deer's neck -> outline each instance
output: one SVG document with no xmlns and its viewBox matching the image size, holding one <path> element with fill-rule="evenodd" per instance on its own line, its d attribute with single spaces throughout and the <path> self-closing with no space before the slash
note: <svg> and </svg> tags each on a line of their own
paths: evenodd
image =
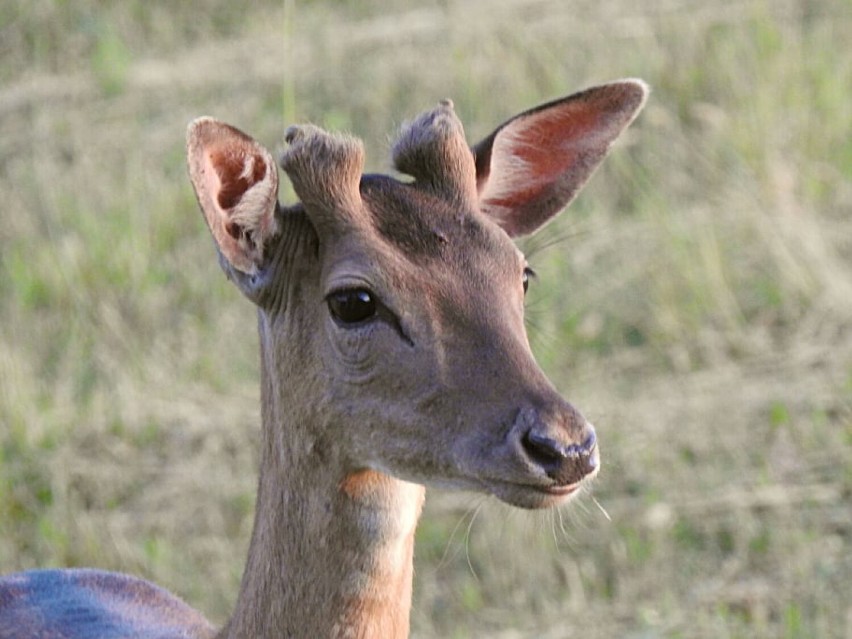
<svg viewBox="0 0 852 639">
<path fill-rule="evenodd" d="M 282 414 L 280 402 L 270 403 L 265 391 L 263 414 L 263 448 L 254 530 L 235 614 L 220 636 L 230 638 L 313 637 L 391 638 L 408 637 L 412 585 L 414 534 L 424 498 L 424 487 L 395 479 L 374 470 L 349 470 L 322 438 L 315 438 L 305 415 Z M 274 393 L 269 373 L 264 370 L 264 390 Z"/>
</svg>

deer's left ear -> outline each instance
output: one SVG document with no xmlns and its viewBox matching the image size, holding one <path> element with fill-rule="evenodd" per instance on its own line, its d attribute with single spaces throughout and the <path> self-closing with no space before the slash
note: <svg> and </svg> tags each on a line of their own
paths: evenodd
<svg viewBox="0 0 852 639">
<path fill-rule="evenodd" d="M 573 198 L 604 158 L 611 144 L 636 116 L 646 100 L 648 89 L 644 82 L 637 80 L 624 80 L 583 91 L 522 113 L 506 122 L 473 148 L 480 208 L 513 237 L 532 233 L 564 208 Z"/>
<path fill-rule="evenodd" d="M 221 254 L 231 267 L 245 274 L 255 274 L 263 262 L 264 245 L 277 231 L 276 217 L 278 180 L 277 168 L 269 152 L 251 137 L 231 126 L 205 116 L 192 122 L 187 130 L 187 156 L 190 178 L 206 221 Z"/>
</svg>

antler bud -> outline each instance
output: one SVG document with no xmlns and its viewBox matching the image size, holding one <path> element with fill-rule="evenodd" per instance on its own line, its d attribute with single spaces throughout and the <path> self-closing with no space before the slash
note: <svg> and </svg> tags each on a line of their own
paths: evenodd
<svg viewBox="0 0 852 639">
<path fill-rule="evenodd" d="M 474 160 L 465 138 L 462 124 L 455 114 L 452 101 L 443 99 L 437 107 L 424 113 L 404 128 L 393 149 L 393 162 L 398 170 L 414 177 L 419 185 L 426 186 L 438 194 L 455 201 L 476 202 L 476 185 Z"/>
<path fill-rule="evenodd" d="M 285 133 L 285 141 L 290 145 L 279 157 L 279 164 L 288 175 L 298 196 L 312 217 L 324 213 L 351 215 L 361 207 L 359 186 L 364 164 L 364 151 L 361 141 L 351 136 L 328 133 L 313 125 L 290 126 Z"/>
</svg>

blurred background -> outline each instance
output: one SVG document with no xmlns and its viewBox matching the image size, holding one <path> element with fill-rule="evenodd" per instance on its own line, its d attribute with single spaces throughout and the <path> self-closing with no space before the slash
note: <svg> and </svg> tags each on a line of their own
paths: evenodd
<svg viewBox="0 0 852 639">
<path fill-rule="evenodd" d="M 658 2 L 563 0 L 191 2 L 0 0 L 0 572 L 47 566 L 96 566 L 145 576 L 186 598 L 216 622 L 224 622 L 235 599 L 252 522 L 259 421 L 255 310 L 224 279 L 186 176 L 183 137 L 187 121 L 204 113 L 230 121 L 275 150 L 288 123 L 308 121 L 363 137 L 371 170 L 388 170 L 390 141 L 402 121 L 451 96 L 473 142 L 518 111 L 593 84 L 629 76 L 642 77 L 654 88 L 648 106 L 568 212 L 524 245 L 538 274 L 528 298 L 529 329 L 536 354 L 556 384 L 598 427 L 605 463 L 592 493 L 558 512 L 522 513 L 480 496 L 430 491 L 417 538 L 413 631 L 414 637 L 632 637 L 852 637 L 852 3 L 848 0 L 665 0 Z"/>
</svg>

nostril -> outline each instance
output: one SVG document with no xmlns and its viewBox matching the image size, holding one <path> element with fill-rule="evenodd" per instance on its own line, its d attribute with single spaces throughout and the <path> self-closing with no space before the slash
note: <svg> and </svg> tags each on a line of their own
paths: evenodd
<svg viewBox="0 0 852 639">
<path fill-rule="evenodd" d="M 593 451 L 596 445 L 596 436 L 593 430 L 581 444 L 575 443 L 564 445 L 553 439 L 531 431 L 526 434 L 524 440 L 524 444 L 528 452 L 555 460 L 571 458 L 588 455 Z"/>
<path fill-rule="evenodd" d="M 566 458 L 564 447 L 560 443 L 553 439 L 530 431 L 525 436 L 523 442 L 525 448 L 530 457 L 538 461 L 542 461 L 547 463 L 554 462 L 558 462 Z"/>
<path fill-rule="evenodd" d="M 527 432 L 522 441 L 525 451 L 532 462 L 540 466 L 548 476 L 562 484 L 572 483 L 578 481 L 597 468 L 597 459 L 593 454 L 597 444 L 596 436 L 593 430 L 589 432 L 585 440 L 581 443 L 562 444 L 557 440 L 537 432 L 533 429 Z"/>
</svg>

